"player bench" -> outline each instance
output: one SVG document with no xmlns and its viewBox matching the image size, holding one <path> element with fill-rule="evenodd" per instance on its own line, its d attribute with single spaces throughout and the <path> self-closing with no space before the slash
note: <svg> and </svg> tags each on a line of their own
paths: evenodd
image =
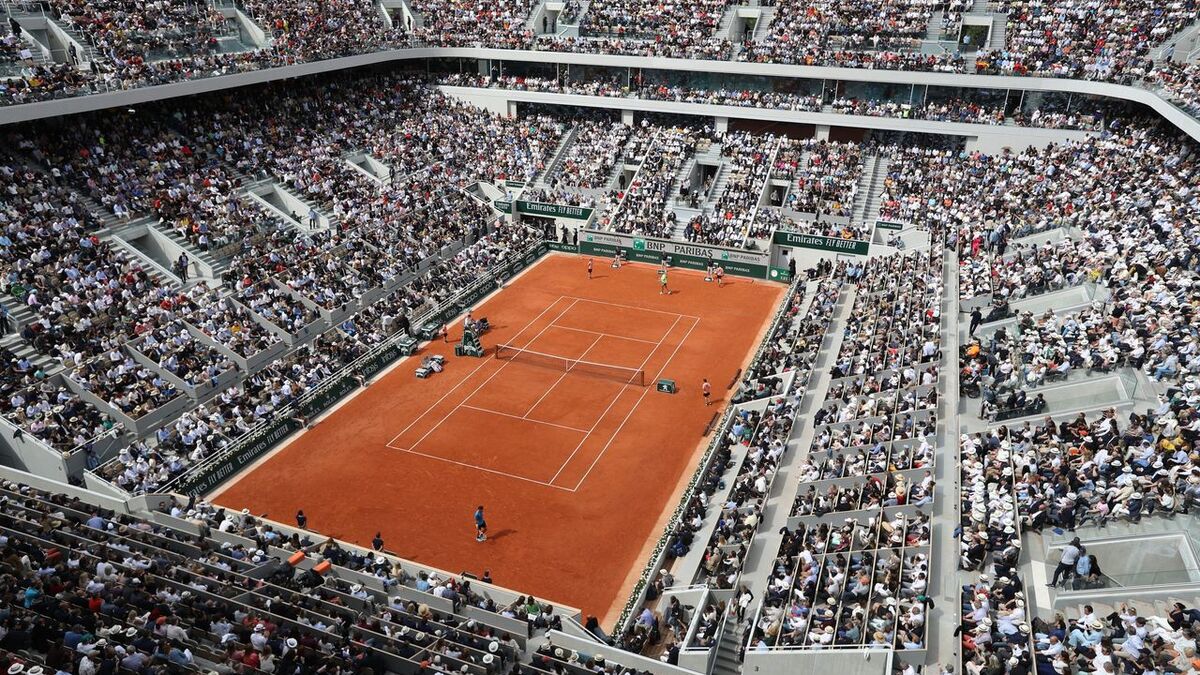
<svg viewBox="0 0 1200 675">
<path fill-rule="evenodd" d="M 438 372 L 444 369 L 444 364 L 445 360 L 443 356 L 437 354 L 428 356 L 422 360 L 422 365 L 415 370 L 416 378 L 423 379 L 430 377 L 433 373 Z"/>
<path fill-rule="evenodd" d="M 397 347 L 400 353 L 404 356 L 410 356 L 416 352 L 419 343 L 417 339 L 411 336 L 406 336 L 397 341 Z"/>
</svg>

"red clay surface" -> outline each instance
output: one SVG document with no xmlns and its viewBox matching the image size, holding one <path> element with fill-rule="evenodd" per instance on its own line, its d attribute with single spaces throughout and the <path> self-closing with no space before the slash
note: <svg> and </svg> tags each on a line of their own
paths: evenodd
<svg viewBox="0 0 1200 675">
<path fill-rule="evenodd" d="M 684 475 L 692 473 L 704 430 L 738 368 L 749 358 L 785 288 L 768 282 L 734 279 L 719 289 L 696 272 L 671 271 L 672 295 L 659 295 L 656 269 L 634 264 L 615 271 L 600 259 L 590 281 L 582 258 L 553 253 L 473 311 L 476 318 L 487 317 L 492 328 L 482 339 L 487 358 L 453 357 L 453 344 L 431 343 L 215 496 L 216 503 L 288 523 L 303 508 L 311 529 L 365 546 L 381 530 L 389 552 L 454 572 L 490 570 L 496 583 L 604 617 L 627 598 L 630 571 L 642 565 L 646 545 L 660 534 L 661 521 L 676 504 Z M 541 363 L 493 358 L 495 345 L 503 343 L 567 358 L 644 370 L 646 387 L 623 383 L 629 372 L 598 374 L 583 363 L 570 372 Z M 420 355 L 445 354 L 448 367 L 427 380 L 413 377 Z M 472 513 L 477 505 L 485 504 L 490 540 L 476 543 Z M 676 395 L 655 392 L 653 384 L 660 377 L 677 380 Z M 714 406 L 704 407 L 699 386 L 706 376 L 713 385 Z M 461 322 L 451 328 L 452 341 L 461 334 Z"/>
</svg>

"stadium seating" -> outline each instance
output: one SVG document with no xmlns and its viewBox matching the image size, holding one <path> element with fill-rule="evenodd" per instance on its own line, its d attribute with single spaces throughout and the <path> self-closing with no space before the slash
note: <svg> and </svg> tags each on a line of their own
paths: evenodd
<svg viewBox="0 0 1200 675">
<path fill-rule="evenodd" d="M 538 664 L 522 664 L 525 642 L 536 631 L 562 626 L 554 607 L 524 596 L 499 606 L 488 585 L 420 570 L 415 575 L 387 555 L 347 549 L 331 541 L 313 541 L 294 532 L 289 536 L 245 514 L 226 514 L 200 503 L 185 511 L 168 503 L 164 507 L 180 517 L 160 513 L 148 519 L 120 515 L 75 499 L 7 481 L 0 490 L 0 525 L 6 553 L 4 567 L 27 601 L 5 618 L 10 632 L 25 631 L 24 638 L 5 641 L 17 662 L 86 668 L 113 661 L 128 669 L 168 666 L 186 671 L 265 669 L 298 665 L 398 671 L 425 663 L 476 675 L 515 668 L 551 672 Z M 319 574 L 314 559 L 331 562 L 330 572 Z M 150 614 L 136 611 L 147 603 L 155 608 Z M 301 552 L 299 566 L 290 561 L 292 552 Z"/>
<path fill-rule="evenodd" d="M 35 57 L 21 57 L 33 40 L 15 32 L 0 51 L 7 54 L 9 77 L 3 84 L 4 103 L 17 104 L 209 77 L 407 47 L 472 47 L 746 61 L 859 68 L 1063 77 L 1131 83 L 1162 91 L 1188 109 L 1195 108 L 1194 64 L 1175 64 L 1159 49 L 1195 21 L 1195 7 L 1187 1 L 1160 8 L 1141 0 L 1123 0 L 1107 8 L 1103 19 L 1087 18 L 1087 3 L 1063 2 L 1050 9 L 1029 1 L 973 9 L 974 2 L 913 0 L 865 5 L 841 2 L 802 3 L 783 1 L 768 3 L 753 30 L 734 43 L 730 25 L 739 6 L 724 2 L 669 3 L 651 12 L 636 3 L 606 0 L 556 9 L 555 18 L 572 20 L 573 31 L 537 29 L 536 17 L 548 18 L 548 11 L 531 2 L 464 2 L 429 0 L 402 11 L 352 0 L 338 1 L 319 13 L 303 2 L 268 3 L 257 0 L 231 5 L 143 6 L 119 0 L 85 3 L 65 0 L 13 3 L 8 13 L 20 32 L 21 20 L 54 21 L 71 44 L 57 62 L 47 62 L 39 44 Z M 966 11 L 988 20 L 987 44 L 977 51 L 927 50 L 940 23 L 942 33 L 956 37 Z M 925 114 L 942 116 L 935 107 Z"/>
<path fill-rule="evenodd" d="M 1200 500 L 1198 159 L 1196 143 L 1147 111 L 1112 103 L 973 99 L 967 86 L 940 97 L 797 85 L 787 92 L 729 73 L 673 78 L 666 69 L 596 68 L 575 54 L 606 54 L 931 72 L 1035 76 L 1029 90 L 1054 90 L 1051 76 L 1135 85 L 1168 97 L 1182 114 L 1200 116 L 1196 64 L 1167 58 L 1172 38 L 1197 20 L 1194 2 L 1005 2 L 1002 7 L 939 2 L 572 3 L 438 0 L 202 3 L 46 0 L 6 7 L 11 35 L 0 39 L 3 104 L 19 105 L 415 46 L 571 52 L 572 71 L 478 62 L 472 51 L 403 68 L 354 71 L 8 127 L 0 163 L 0 305 L 4 321 L 0 402 L 5 462 L 32 447 L 64 469 L 59 491 L 0 485 L 1 582 L 11 601 L 0 622 L 2 664 L 75 672 L 418 672 L 672 675 L 676 668 L 730 675 L 740 659 L 782 657 L 801 671 L 831 655 L 885 652 L 897 672 L 951 663 L 972 675 L 1091 672 L 1109 655 L 1127 671 L 1192 670 L 1193 592 L 1177 608 L 1098 571 L 1053 570 L 1066 538 L 1181 536 Z M 795 276 L 755 356 L 729 386 L 729 412 L 713 418 L 711 441 L 608 640 L 598 626 L 543 600 L 182 496 L 212 467 L 276 422 L 293 431 L 372 376 L 361 363 L 433 332 L 512 263 L 564 224 L 503 218 L 519 201 L 594 209 L 576 232 L 740 256 L 768 252 L 776 238 L 794 242 L 800 269 L 775 255 L 759 279 Z M 874 131 L 865 134 L 618 112 L 630 99 L 856 116 L 855 126 L 921 120 L 1064 134 L 1063 141 L 985 151 L 956 139 Z M 539 103 L 495 113 L 456 97 L 457 87 L 606 97 L 613 110 L 587 113 Z M 930 34 L 981 23 L 1003 31 L 977 52 L 932 49 Z M 60 27 L 62 47 L 33 54 L 35 15 Z M 735 26 L 738 11 L 757 12 L 756 24 Z M 932 590 L 952 606 L 934 610 Z"/>
<path fill-rule="evenodd" d="M 855 284 L 849 325 L 832 369 L 827 398 L 813 418 L 812 442 L 805 461 L 798 466 L 800 485 L 758 613 L 752 620 L 748 649 L 825 648 L 853 645 L 923 650 L 926 640 L 924 595 L 929 585 L 931 530 L 928 516 L 934 493 L 932 440 L 936 423 L 936 401 L 939 322 L 935 310 L 941 306 L 941 257 L 933 249 L 927 254 L 887 258 L 885 262 L 843 272 Z M 901 293 L 895 280 L 904 276 L 922 280 L 916 289 Z M 904 307 L 915 316 L 895 313 Z"/>
</svg>

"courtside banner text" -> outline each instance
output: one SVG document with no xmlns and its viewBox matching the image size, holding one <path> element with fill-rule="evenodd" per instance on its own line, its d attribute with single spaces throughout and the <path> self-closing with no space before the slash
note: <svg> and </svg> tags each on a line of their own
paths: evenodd
<svg viewBox="0 0 1200 675">
<path fill-rule="evenodd" d="M 868 255 L 870 242 L 804 234 L 784 231 L 776 231 L 773 240 L 776 245 L 790 247 L 795 247 L 829 251 L 843 254 L 862 255 Z"/>
<path fill-rule="evenodd" d="M 769 254 L 762 252 L 694 244 L 673 240 L 667 240 L 606 232 L 587 230 L 580 235 L 579 252 L 585 255 L 614 256 L 620 249 L 628 260 L 658 264 L 664 253 L 669 256 L 671 266 L 704 271 L 710 263 L 719 263 L 728 274 L 763 279 L 767 278 Z"/>
<path fill-rule="evenodd" d="M 593 208 L 568 205 L 542 203 L 520 200 L 516 202 L 516 209 L 518 213 L 545 217 L 564 218 L 582 220 L 586 220 L 590 218 L 594 210 Z"/>
</svg>

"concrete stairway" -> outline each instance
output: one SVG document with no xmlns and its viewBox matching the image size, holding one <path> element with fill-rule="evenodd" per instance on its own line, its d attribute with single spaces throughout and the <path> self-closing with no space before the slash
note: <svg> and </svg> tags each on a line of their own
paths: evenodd
<svg viewBox="0 0 1200 675">
<path fill-rule="evenodd" d="M 677 221 L 677 225 L 671 236 L 673 239 L 685 239 L 685 228 L 692 218 L 703 213 L 703 211 L 683 206 L 676 204 L 670 208 L 675 213 Z"/>
<path fill-rule="evenodd" d="M 739 657 L 740 648 L 745 637 L 745 626 L 730 617 L 722 634 L 713 668 L 712 675 L 736 675 L 741 672 L 741 663 Z"/>
<path fill-rule="evenodd" d="M 549 187 L 550 183 L 548 179 L 556 173 L 565 156 L 568 149 L 573 143 L 579 132 L 579 126 L 572 126 L 563 136 L 551 157 L 550 161 L 547 162 L 543 170 L 539 172 L 533 183 L 535 187 Z"/>
<path fill-rule="evenodd" d="M 620 176 L 625 169 L 627 158 L 621 157 L 615 163 L 613 168 L 605 180 L 603 185 L 607 188 L 612 189 L 619 189 L 618 181 Z"/>
<path fill-rule="evenodd" d="M 3 305 L 8 311 L 10 322 L 15 322 L 18 327 L 24 327 L 34 322 L 36 318 L 35 313 L 27 307 L 25 303 L 17 299 L 6 294 L 0 295 L 0 305 Z"/>
<path fill-rule="evenodd" d="M 858 181 L 857 188 L 852 204 L 851 215 L 851 221 L 857 223 L 864 222 L 864 218 L 868 208 L 868 203 L 872 185 L 875 178 L 875 172 L 880 159 L 878 155 L 871 154 L 866 157 L 863 170 Z"/>
<path fill-rule="evenodd" d="M 36 314 L 25 305 L 14 298 L 4 295 L 0 297 L 0 302 L 8 311 L 10 327 L 15 331 L 4 335 L 0 341 L 0 345 L 19 357 L 27 358 L 48 373 L 56 372 L 61 369 L 61 365 L 51 357 L 40 353 L 30 344 L 20 337 L 20 330 L 37 319 Z"/>
<path fill-rule="evenodd" d="M 696 159 L 693 154 L 685 160 L 673 179 L 672 183 L 675 188 L 673 195 L 678 196 L 678 186 L 682 184 L 691 174 L 696 164 Z"/>
<path fill-rule="evenodd" d="M 1007 23 L 1008 18 L 1007 14 L 996 13 L 992 15 L 992 29 L 988 45 L 990 49 L 1003 49 L 1006 43 Z"/>
<path fill-rule="evenodd" d="M 51 22 L 82 47 L 82 52 L 78 56 L 80 63 L 89 62 L 95 60 L 99 55 L 94 47 L 92 42 L 85 34 L 61 21 L 57 20 L 53 20 L 47 15 L 47 20 Z M 14 17 L 21 18 L 18 12 Z"/>
<path fill-rule="evenodd" d="M 127 222 L 117 216 L 109 209 L 105 207 L 81 190 L 74 192 L 78 197 L 80 203 L 108 229 L 114 229 L 123 225 Z"/>
<path fill-rule="evenodd" d="M 878 156 L 875 160 L 868 189 L 865 193 L 863 203 L 863 211 L 855 213 L 854 220 L 867 224 L 871 224 L 878 218 L 884 185 L 890 165 L 890 158 L 885 156 Z M 858 206 L 858 200 L 856 195 L 856 209 Z"/>
<path fill-rule="evenodd" d="M 956 253 L 951 249 L 944 252 L 941 342 L 942 357 L 938 387 L 940 403 L 938 410 L 939 423 L 934 466 L 935 498 L 932 506 L 933 532 L 931 551 L 930 578 L 938 580 L 928 589 L 938 600 L 927 621 L 930 631 L 927 636 L 928 654 L 931 659 L 938 660 L 954 658 L 961 642 L 951 626 L 958 621 L 961 586 L 972 581 L 971 573 L 959 569 L 959 540 L 951 535 L 959 520 L 960 493 L 959 448 L 957 440 L 962 429 L 957 403 L 951 403 L 959 389 L 959 369 L 957 365 L 959 349 L 959 312 L 958 259 Z"/>
<path fill-rule="evenodd" d="M 940 11 L 935 11 L 929 20 L 926 32 L 923 39 L 928 42 L 942 42 L 948 40 L 954 41 L 954 37 L 946 33 L 943 27 L 942 15 Z"/>
<path fill-rule="evenodd" d="M 708 196 L 703 205 L 703 209 L 705 213 L 711 213 L 715 207 L 715 203 L 724 193 L 731 169 L 729 164 L 723 162 L 719 168 Z"/>
<path fill-rule="evenodd" d="M 1175 62 L 1184 62 L 1196 54 L 1200 45 L 1200 20 L 1184 28 L 1157 46 L 1150 50 L 1148 57 L 1157 61 L 1168 57 Z"/>
<path fill-rule="evenodd" d="M 155 260 L 151 255 L 118 236 L 113 236 L 109 240 L 114 246 L 122 251 L 126 257 L 136 262 L 149 277 L 159 286 L 165 288 L 176 288 L 182 285 L 181 281 L 170 269 L 170 261 Z"/>
<path fill-rule="evenodd" d="M 545 14 L 545 0 L 537 0 L 531 7 L 526 20 L 526 27 L 538 35 L 541 31 L 540 17 Z"/>
<path fill-rule="evenodd" d="M 55 359 L 36 350 L 17 333 L 9 333 L 0 338 L 0 346 L 20 358 L 26 358 L 49 376 L 63 369 L 61 364 Z"/>
<path fill-rule="evenodd" d="M 251 186 L 268 183 L 274 183 L 291 197 L 307 207 L 299 214 L 303 220 L 311 209 L 315 209 L 329 220 L 329 230 L 336 232 L 342 227 L 342 216 L 334 213 L 334 204 L 327 202 L 316 204 L 293 190 L 287 185 L 273 179 L 264 179 L 250 185 Z M 285 219 L 281 217 L 280 221 L 289 226 L 297 229 L 301 232 L 307 234 L 312 232 L 306 226 L 291 219 Z M 250 200 L 251 206 L 255 204 Z M 249 191 L 244 189 L 244 193 Z"/>
<path fill-rule="evenodd" d="M 738 15 L 739 5 L 728 5 L 725 9 L 724 13 L 715 33 L 716 37 L 731 39 L 735 24 L 739 19 Z"/>
<path fill-rule="evenodd" d="M 155 222 L 148 225 L 165 236 L 184 249 L 190 258 L 201 261 L 212 268 L 215 277 L 219 278 L 222 273 L 229 269 L 230 258 L 217 259 L 209 252 L 198 249 L 192 242 L 175 230 L 163 224 Z"/>
<path fill-rule="evenodd" d="M 774 20 L 776 13 L 776 8 L 772 6 L 760 6 L 760 17 L 755 26 L 753 34 L 751 38 L 755 40 L 762 40 L 766 38 L 770 27 Z"/>
<path fill-rule="evenodd" d="M 53 64 L 53 60 L 43 52 L 41 47 L 28 31 L 22 31 L 23 41 L 30 49 L 34 66 L 45 66 Z"/>
</svg>

